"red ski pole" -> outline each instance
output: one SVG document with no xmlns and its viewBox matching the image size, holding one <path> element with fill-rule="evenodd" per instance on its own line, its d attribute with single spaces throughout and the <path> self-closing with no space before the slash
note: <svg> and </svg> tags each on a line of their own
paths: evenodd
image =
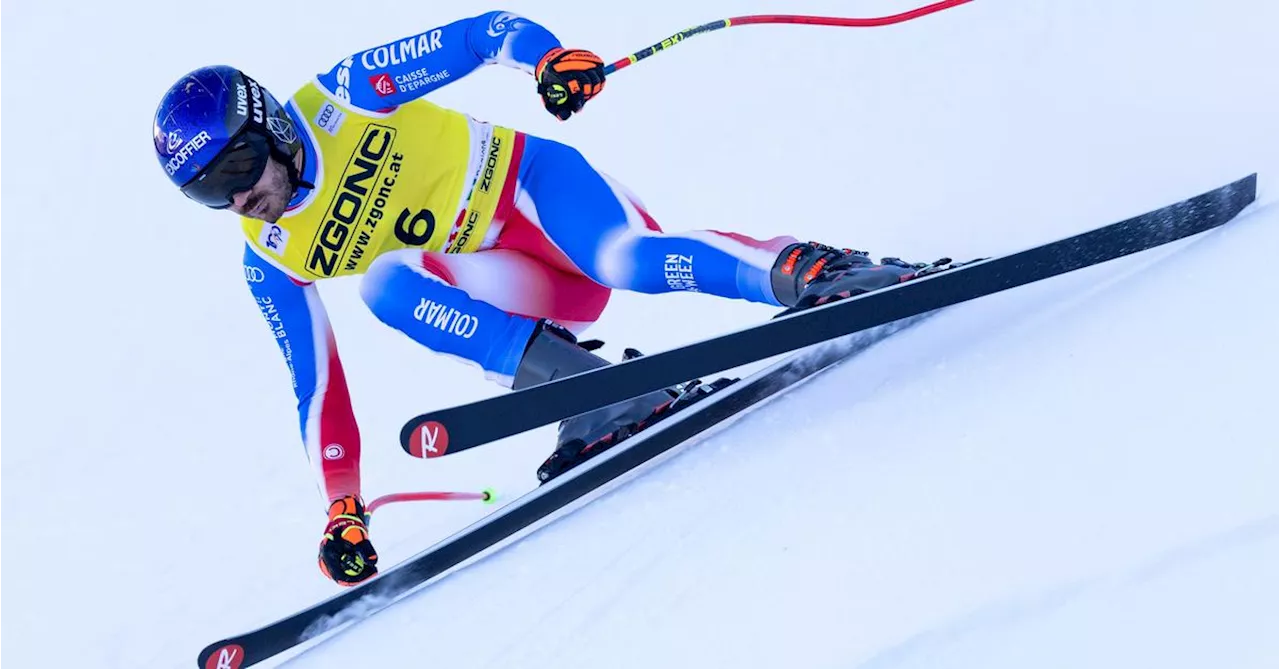
<svg viewBox="0 0 1280 669">
<path fill-rule="evenodd" d="M 935 3 L 894 15 L 866 18 L 851 18 L 797 15 L 754 15 L 722 19 L 681 31 L 647 48 L 632 54 L 606 66 L 605 71 L 606 75 L 629 66 L 649 56 L 678 44 L 688 37 L 737 25 L 764 24 L 797 24 L 845 27 L 872 27 L 889 25 L 912 20 L 966 3 L 973 0 L 942 0 Z"/>
<path fill-rule="evenodd" d="M 387 504 L 414 501 L 481 501 L 492 504 L 496 499 L 496 494 L 491 488 L 478 492 L 445 492 L 429 491 L 394 493 L 381 496 L 375 499 L 366 506 L 366 513 L 372 515 L 376 509 Z"/>
</svg>

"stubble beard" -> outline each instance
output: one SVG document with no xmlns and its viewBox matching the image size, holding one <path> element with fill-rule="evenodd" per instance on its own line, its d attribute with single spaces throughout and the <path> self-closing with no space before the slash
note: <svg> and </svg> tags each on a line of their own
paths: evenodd
<svg viewBox="0 0 1280 669">
<path fill-rule="evenodd" d="M 292 188 L 288 180 L 288 173 L 283 167 L 273 161 L 268 170 L 269 187 L 267 193 L 262 196 L 266 201 L 266 209 L 259 215 L 260 220 L 271 223 L 276 222 L 285 212 L 292 194 Z"/>
</svg>

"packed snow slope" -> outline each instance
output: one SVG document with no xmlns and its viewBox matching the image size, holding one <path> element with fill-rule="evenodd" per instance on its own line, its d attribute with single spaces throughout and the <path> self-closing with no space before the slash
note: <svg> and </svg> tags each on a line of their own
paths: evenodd
<svg viewBox="0 0 1280 669">
<path fill-rule="evenodd" d="M 1193 3 L 980 1 L 911 23 L 872 30 L 750 25 L 701 36 L 619 73 L 581 116 L 560 124 L 543 111 L 527 74 L 491 68 L 448 86 L 431 99 L 481 118 L 570 143 L 641 196 L 664 227 L 794 235 L 911 259 L 964 258 L 1013 251 L 1141 213 L 1259 171 L 1259 203 L 1228 227 L 1193 240 L 950 309 L 667 459 L 543 529 L 294 659 L 299 666 L 758 666 L 762 667 L 1269 666 L 1277 665 L 1278 221 L 1277 3 L 1260 0 Z M 244 68 L 280 96 L 348 54 L 496 6 L 399 0 L 278 6 L 235 0 L 211 6 L 55 1 L 4 6 L 3 277 L 3 662 L 6 666 L 187 667 L 207 642 L 263 624 L 335 592 L 314 567 L 324 510 L 303 457 L 286 368 L 243 283 L 235 217 L 197 207 L 172 189 L 152 156 L 149 123 L 160 94 L 188 69 L 221 61 Z M 533 472 L 555 438 L 547 428 L 438 462 L 409 461 L 394 441 L 405 416 L 499 392 L 473 370 L 423 351 L 367 314 L 353 279 L 322 285 L 362 426 L 366 493 L 495 486 L 511 498 L 535 487 Z M 610 60 L 717 17 L 783 12 L 875 17 L 916 6 L 903 0 L 617 4 L 577 1 L 507 5 Z M 590 335 L 623 346 L 656 351 L 769 318 L 770 309 L 697 295 L 618 295 Z M 382 559 L 393 565 L 491 510 L 477 504 L 389 506 L 372 528 Z"/>
</svg>

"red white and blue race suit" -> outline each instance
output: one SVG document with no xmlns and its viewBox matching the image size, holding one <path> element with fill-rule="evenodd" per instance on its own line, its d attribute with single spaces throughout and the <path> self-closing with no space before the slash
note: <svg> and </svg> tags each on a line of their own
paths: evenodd
<svg viewBox="0 0 1280 669">
<path fill-rule="evenodd" d="M 769 270 L 790 236 L 761 241 L 736 234 L 711 231 L 665 232 L 624 187 L 594 169 L 574 147 L 492 126 L 417 99 L 485 65 L 497 63 L 529 72 L 560 41 L 538 24 L 506 12 L 489 12 L 354 54 L 307 84 L 287 105 L 307 152 L 301 177 L 317 187 L 300 189 L 277 225 L 246 221 L 245 277 L 288 365 L 293 381 L 303 442 L 326 500 L 360 492 L 360 438 L 333 331 L 314 282 L 337 275 L 362 274 L 360 293 L 375 316 L 428 348 L 478 365 L 490 377 L 508 386 L 539 318 L 549 318 L 578 332 L 599 318 L 613 288 L 648 293 L 693 291 L 775 305 Z M 322 150 L 349 132 L 369 158 L 385 196 L 403 198 L 417 186 L 406 181 L 415 160 L 441 182 L 461 184 L 430 216 L 379 210 L 378 190 L 363 187 L 353 176 L 359 155 Z M 417 153 L 386 142 L 425 133 L 412 119 L 440 117 L 438 137 L 415 138 L 418 147 L 436 144 L 462 148 Z M 332 217 L 341 211 L 343 181 L 364 197 L 357 204 L 366 228 L 335 226 Z M 383 244 L 377 240 L 395 223 L 396 234 Z"/>
</svg>

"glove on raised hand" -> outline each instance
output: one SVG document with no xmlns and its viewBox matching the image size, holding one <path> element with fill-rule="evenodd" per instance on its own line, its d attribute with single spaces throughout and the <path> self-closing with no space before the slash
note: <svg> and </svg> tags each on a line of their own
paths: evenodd
<svg viewBox="0 0 1280 669">
<path fill-rule="evenodd" d="M 604 63 L 600 57 L 590 51 L 557 47 L 548 52 L 541 60 L 534 71 L 538 84 L 538 91 L 548 111 L 563 121 L 582 109 L 585 103 L 600 93 L 605 87 Z"/>
</svg>

